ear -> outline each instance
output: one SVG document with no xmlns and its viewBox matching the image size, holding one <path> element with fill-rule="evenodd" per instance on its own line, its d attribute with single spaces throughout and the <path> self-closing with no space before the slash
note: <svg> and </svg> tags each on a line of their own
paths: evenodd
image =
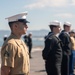
<svg viewBox="0 0 75 75">
<path fill-rule="evenodd" d="M 15 23 L 14 26 L 16 29 L 18 27 L 17 23 Z"/>
</svg>

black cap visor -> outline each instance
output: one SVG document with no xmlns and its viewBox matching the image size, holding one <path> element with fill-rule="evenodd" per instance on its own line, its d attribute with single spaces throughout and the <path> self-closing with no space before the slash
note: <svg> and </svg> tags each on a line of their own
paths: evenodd
<svg viewBox="0 0 75 75">
<path fill-rule="evenodd" d="M 25 19 L 18 19 L 19 22 L 30 23 L 30 22 Z"/>
</svg>

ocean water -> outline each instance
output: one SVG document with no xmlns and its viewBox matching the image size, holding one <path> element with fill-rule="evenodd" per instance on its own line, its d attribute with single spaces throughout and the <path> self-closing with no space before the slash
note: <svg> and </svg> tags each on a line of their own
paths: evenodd
<svg viewBox="0 0 75 75">
<path fill-rule="evenodd" d="M 27 33 L 32 32 L 32 42 L 33 42 L 33 49 L 32 49 L 32 52 L 35 52 L 35 51 L 42 51 L 43 47 L 44 47 L 44 36 L 48 34 L 48 30 L 32 30 L 32 31 L 29 31 Z M 7 30 L 0 30 L 0 49 L 4 41 L 3 40 L 4 35 L 7 35 L 8 36 L 10 35 L 11 32 Z M 1 67 L 1 59 L 0 59 L 0 67 Z M 24 35 L 22 36 L 22 40 L 25 40 L 23 38 Z M 1 56 L 0 57 L 1 58 Z M 1 53 L 1 52 L 0 53 Z M 1 55 L 1 54 L 0 54 Z"/>
<path fill-rule="evenodd" d="M 30 31 L 27 31 L 27 35 L 29 32 L 32 32 L 32 36 L 33 48 L 39 47 L 37 48 L 42 47 L 44 47 L 44 36 L 48 34 L 49 31 L 47 30 L 34 30 Z M 3 40 L 4 35 L 5 35 L 9 36 L 11 32 L 7 30 L 0 30 L 0 47 L 1 47 L 4 41 Z M 23 34 L 22 39 L 23 40 L 24 40 L 23 36 L 24 36 Z"/>
</svg>

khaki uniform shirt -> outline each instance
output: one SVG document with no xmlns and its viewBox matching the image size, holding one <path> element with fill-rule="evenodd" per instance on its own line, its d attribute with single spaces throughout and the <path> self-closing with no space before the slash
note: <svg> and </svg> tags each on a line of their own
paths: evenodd
<svg viewBox="0 0 75 75">
<path fill-rule="evenodd" d="M 1 50 L 1 56 L 2 62 L 1 66 L 7 66 L 11 67 L 10 75 L 22 74 L 26 74 L 25 75 L 29 73 L 29 69 L 30 65 L 29 60 L 29 55 L 27 47 L 24 42 L 20 39 L 19 39 L 13 34 L 12 33 L 9 37 L 4 43 Z"/>
</svg>

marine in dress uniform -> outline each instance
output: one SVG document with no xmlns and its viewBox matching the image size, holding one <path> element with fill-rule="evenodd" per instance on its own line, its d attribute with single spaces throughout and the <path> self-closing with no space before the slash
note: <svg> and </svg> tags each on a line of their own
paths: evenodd
<svg viewBox="0 0 75 75">
<path fill-rule="evenodd" d="M 64 30 L 62 30 L 59 36 L 59 37 L 61 40 L 63 44 L 62 48 L 63 54 L 62 62 L 61 71 L 61 75 L 69 75 L 69 68 L 70 70 L 69 65 L 70 57 L 72 49 L 71 48 L 71 40 L 68 32 L 70 31 L 71 23 L 69 22 L 64 22 L 63 26 L 64 28 Z"/>
<path fill-rule="evenodd" d="M 45 42 L 45 46 L 42 52 L 43 59 L 45 60 L 45 66 L 47 74 L 48 75 L 61 75 L 61 68 L 62 54 L 62 50 L 61 45 L 62 45 L 60 40 L 57 36 L 57 35 L 60 31 L 60 22 L 58 21 L 55 21 L 51 22 L 49 26 L 51 30 L 51 33 L 50 31 L 47 37 L 46 35 Z"/>
<path fill-rule="evenodd" d="M 21 35 L 25 34 L 27 30 L 28 26 L 27 27 L 27 23 L 29 23 L 26 19 L 26 17 L 27 13 L 25 12 L 23 13 L 21 13 L 7 18 L 8 20 L 9 25 L 11 30 L 11 33 L 7 40 L 5 41 L 1 49 L 1 61 L 2 59 L 1 68 L 1 75 L 29 75 L 29 67 L 30 69 L 29 56 L 28 49 L 26 45 L 21 39 Z"/>
<path fill-rule="evenodd" d="M 28 36 L 28 45 L 29 53 L 29 57 L 32 58 L 31 54 L 32 48 L 32 33 L 30 32 Z"/>
<path fill-rule="evenodd" d="M 6 35 L 4 35 L 3 41 L 7 41 L 5 40 L 9 37 Z"/>
</svg>

